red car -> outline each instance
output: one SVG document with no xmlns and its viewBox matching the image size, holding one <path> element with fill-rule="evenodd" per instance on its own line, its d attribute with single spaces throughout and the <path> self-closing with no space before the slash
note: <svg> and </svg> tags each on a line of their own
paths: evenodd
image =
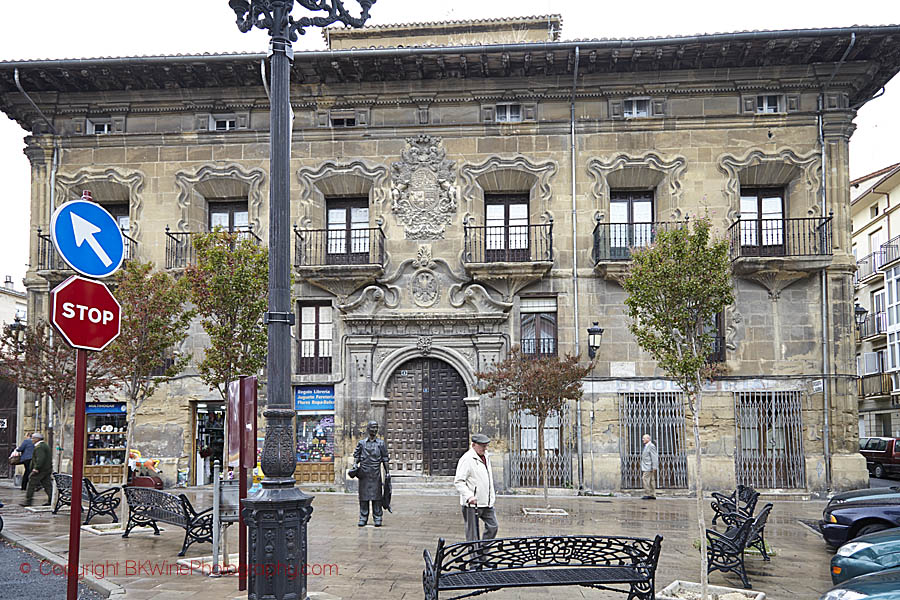
<svg viewBox="0 0 900 600">
<path fill-rule="evenodd" d="M 867 440 L 864 446 L 861 444 L 860 452 L 865 456 L 869 473 L 876 478 L 882 478 L 886 476 L 900 474 L 900 444 L 898 438 L 882 437 L 872 437 Z"/>
</svg>

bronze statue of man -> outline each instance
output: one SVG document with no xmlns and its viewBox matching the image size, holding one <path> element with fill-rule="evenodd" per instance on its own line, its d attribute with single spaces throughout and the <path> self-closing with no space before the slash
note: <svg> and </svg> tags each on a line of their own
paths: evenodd
<svg viewBox="0 0 900 600">
<path fill-rule="evenodd" d="M 367 438 L 359 441 L 353 455 L 359 484 L 358 494 L 360 513 L 358 527 L 367 525 L 369 513 L 369 503 L 371 502 L 375 527 L 382 527 L 383 510 L 382 501 L 383 487 L 381 475 L 381 469 L 383 464 L 385 477 L 390 478 L 388 467 L 389 460 L 387 448 L 383 439 L 377 438 L 378 428 L 378 422 L 370 421 L 367 425 Z"/>
</svg>

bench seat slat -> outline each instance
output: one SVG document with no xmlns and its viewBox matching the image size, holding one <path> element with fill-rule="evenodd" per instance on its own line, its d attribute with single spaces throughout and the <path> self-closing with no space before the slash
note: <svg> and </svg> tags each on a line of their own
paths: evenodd
<svg viewBox="0 0 900 600">
<path fill-rule="evenodd" d="M 457 590 L 499 587 L 518 587 L 612 583 L 629 583 L 647 581 L 647 574 L 636 569 L 624 567 L 579 567 L 575 568 L 558 568 L 534 570 L 518 570 L 478 571 L 440 575 L 439 590 Z"/>
</svg>

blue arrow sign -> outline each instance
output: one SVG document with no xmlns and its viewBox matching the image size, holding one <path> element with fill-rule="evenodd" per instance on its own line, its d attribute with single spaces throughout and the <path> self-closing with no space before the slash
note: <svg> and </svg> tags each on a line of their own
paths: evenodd
<svg viewBox="0 0 900 600">
<path fill-rule="evenodd" d="M 66 203 L 57 208 L 52 217 L 51 226 L 51 237 L 57 250 L 65 261 L 76 271 L 85 276 L 98 278 L 107 277 L 119 269 L 124 257 L 124 237 L 115 219 L 101 206 L 91 201 L 78 200 Z"/>
</svg>

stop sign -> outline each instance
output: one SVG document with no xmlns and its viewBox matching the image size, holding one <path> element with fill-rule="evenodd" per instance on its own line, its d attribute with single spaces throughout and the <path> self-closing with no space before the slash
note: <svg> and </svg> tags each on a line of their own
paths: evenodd
<svg viewBox="0 0 900 600">
<path fill-rule="evenodd" d="M 120 334 L 120 304 L 104 284 L 77 276 L 72 276 L 52 290 L 52 307 L 51 322 L 72 347 L 83 349 L 98 351 L 103 349 Z"/>
</svg>

